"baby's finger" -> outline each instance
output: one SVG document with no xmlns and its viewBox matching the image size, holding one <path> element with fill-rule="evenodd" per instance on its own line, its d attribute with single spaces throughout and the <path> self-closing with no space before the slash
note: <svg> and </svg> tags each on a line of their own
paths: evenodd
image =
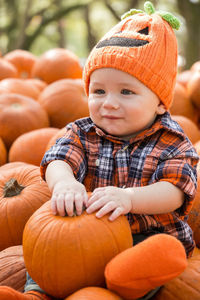
<svg viewBox="0 0 200 300">
<path fill-rule="evenodd" d="M 108 219 L 111 221 L 113 221 L 119 217 L 119 216 L 123 214 L 123 209 L 121 207 L 117 207 L 109 217 Z"/>
<path fill-rule="evenodd" d="M 56 200 L 57 212 L 60 216 L 65 216 L 65 210 L 64 199 L 65 199 L 63 194 L 59 195 L 58 195 Z"/>
<path fill-rule="evenodd" d="M 97 192 L 99 193 L 94 194 L 93 193 L 89 199 L 88 199 L 87 203 L 87 207 L 88 207 L 95 202 L 99 200 L 104 196 L 104 194 Z"/>
<path fill-rule="evenodd" d="M 88 199 L 88 195 L 86 191 L 82 194 L 83 203 L 87 208 Z"/>
<path fill-rule="evenodd" d="M 92 213 L 97 210 L 103 206 L 104 206 L 105 203 L 101 200 L 103 199 L 99 200 L 98 200 L 93 203 L 87 208 L 86 212 L 90 214 L 91 213 Z"/>
<path fill-rule="evenodd" d="M 95 189 L 92 194 L 97 194 L 99 192 L 105 191 L 105 188 L 107 187 L 99 187 Z"/>
<path fill-rule="evenodd" d="M 51 209 L 53 214 L 56 215 L 57 213 L 57 211 L 56 198 L 57 200 L 56 195 L 53 195 L 51 199 Z"/>
<path fill-rule="evenodd" d="M 68 216 L 72 217 L 74 214 L 74 195 L 73 193 L 69 193 L 65 195 L 65 210 Z"/>
<path fill-rule="evenodd" d="M 78 193 L 80 194 L 75 194 L 75 206 L 77 215 L 81 215 L 83 206 L 83 198 L 82 194 Z"/>
<path fill-rule="evenodd" d="M 116 205 L 114 201 L 112 201 L 107 203 L 96 213 L 96 217 L 99 218 L 100 218 L 112 211 L 116 208 Z"/>
</svg>

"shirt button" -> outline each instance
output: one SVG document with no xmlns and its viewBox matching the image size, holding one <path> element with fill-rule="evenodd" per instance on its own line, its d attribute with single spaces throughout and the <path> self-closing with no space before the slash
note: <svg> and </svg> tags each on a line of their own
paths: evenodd
<svg viewBox="0 0 200 300">
<path fill-rule="evenodd" d="M 100 159 L 96 159 L 96 163 L 95 161 L 96 166 L 99 166 L 100 161 L 98 160 Z"/>
<path fill-rule="evenodd" d="M 127 145 L 121 150 L 125 151 L 129 146 L 130 145 Z"/>
</svg>

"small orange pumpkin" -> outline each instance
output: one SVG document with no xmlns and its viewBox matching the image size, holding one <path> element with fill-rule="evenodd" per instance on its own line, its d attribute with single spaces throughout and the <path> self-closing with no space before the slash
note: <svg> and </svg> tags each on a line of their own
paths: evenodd
<svg viewBox="0 0 200 300">
<path fill-rule="evenodd" d="M 197 190 L 193 204 L 192 208 L 189 214 L 188 223 L 192 229 L 193 231 L 194 240 L 195 240 L 197 246 L 200 247 L 200 161 L 197 166 Z"/>
<path fill-rule="evenodd" d="M 0 286 L 8 286 L 12 288 L 21 292 L 23 292 L 25 283 L 26 281 L 26 270 L 24 262 L 22 245 L 17 245 L 19 246 L 12 246 L 5 249 L 0 252 Z"/>
<path fill-rule="evenodd" d="M 187 93 L 190 100 L 199 110 L 200 106 L 200 68 L 198 71 L 194 71 L 192 75 L 187 84 Z"/>
<path fill-rule="evenodd" d="M 7 150 L 5 145 L 1 137 L 0 139 L 0 166 L 4 165 L 5 163 L 6 165 L 7 159 Z"/>
<path fill-rule="evenodd" d="M 22 244 L 22 235 L 25 225 L 29 218 L 34 212 L 36 210 L 52 196 L 46 183 L 46 182 L 41 180 L 39 167 L 34 166 L 30 165 L 26 165 L 20 167 L 7 169 L 1 171 L 0 178 L 0 230 L 1 234 L 0 243 L 0 251 L 8 247 Z"/>
<path fill-rule="evenodd" d="M 88 214 L 84 211 L 81 216 L 65 217 L 57 216 L 53 215 L 50 206 L 50 201 L 48 201 L 33 214 L 28 221 L 25 227 L 23 237 L 23 248 L 25 264 L 30 275 L 39 285 L 43 289 L 51 295 L 59 298 L 63 298 L 80 289 L 89 286 L 104 286 L 105 282 L 104 275 L 104 270 L 106 265 L 110 259 L 122 251 L 132 246 L 132 237 L 129 223 L 125 216 L 121 216 L 111 223 L 108 219 L 108 215 L 99 219 L 93 214 Z"/>
<path fill-rule="evenodd" d="M 82 76 L 82 68 L 79 61 L 78 57 L 71 51 L 67 49 L 59 48 L 55 48 L 47 51 L 40 57 L 34 65 L 32 72 L 32 78 L 38 78 L 48 83 L 48 84 L 63 78 L 81 78 Z"/>
<path fill-rule="evenodd" d="M 8 157 L 9 162 L 15 162 L 19 161 L 24 162 L 38 166 L 40 165 L 41 161 L 46 150 L 47 144 L 52 137 L 53 136 L 59 131 L 59 129 L 50 127 L 46 127 L 48 128 L 43 128 L 30 131 L 19 136 L 13 143 L 9 151 L 9 159 Z M 34 152 L 33 154 L 33 150 L 34 148 Z"/>
<path fill-rule="evenodd" d="M 40 95 L 38 101 L 43 108 L 47 111 L 49 117 L 50 123 L 52 127 L 62 128 L 68 123 L 73 121 L 79 118 L 88 116 L 89 115 L 87 98 L 84 91 L 83 84 L 81 80 L 71 79 L 63 79 L 55 82 L 47 86 Z"/>
<path fill-rule="evenodd" d="M 48 87 L 47 86 L 47 83 L 37 78 L 29 78 L 25 80 L 27 81 L 25 82 L 27 82 L 32 85 L 36 87 L 40 92 L 44 90 L 44 88 Z"/>
<path fill-rule="evenodd" d="M 24 133 L 32 130 L 50 126 L 49 125 L 49 121 L 48 116 L 45 110 L 41 107 L 39 103 L 28 97 L 22 95 L 16 94 L 2 94 L 0 97 L 0 135 L 3 140 L 5 144 L 7 149 L 9 149 L 14 140 L 19 136 Z"/>
<path fill-rule="evenodd" d="M 0 88 L 2 88 L 8 92 L 6 93 L 12 93 L 19 94 L 30 97 L 31 98 L 37 100 L 39 96 L 40 92 L 36 87 L 27 81 L 23 79 L 17 78 L 9 78 L 2 80 L 0 83 Z"/>
<path fill-rule="evenodd" d="M 107 289 L 99 287 L 87 287 L 77 291 L 65 299 L 66 300 L 123 300 L 122 298 L 113 292 Z"/>
<path fill-rule="evenodd" d="M 192 72 L 191 70 L 185 70 L 181 72 L 177 75 L 177 82 L 181 84 L 185 87 L 186 87 L 189 80 L 191 78 Z"/>
<path fill-rule="evenodd" d="M 181 115 L 186 117 L 190 119 L 196 123 L 198 118 L 197 113 L 192 103 L 187 95 L 187 91 L 185 87 L 181 84 L 178 82 L 176 82 L 174 93 L 174 96 L 172 104 L 170 108 L 170 113 L 173 115 Z"/>
<path fill-rule="evenodd" d="M 199 60 L 195 62 L 194 62 L 191 67 L 190 70 L 192 71 L 196 71 L 200 70 L 200 60 Z"/>
<path fill-rule="evenodd" d="M 50 149 L 56 142 L 56 140 L 64 136 L 66 132 L 66 127 L 64 127 L 60 129 L 49 141 L 46 147 L 46 151 Z"/>
<path fill-rule="evenodd" d="M 197 124 L 192 121 L 192 120 L 184 116 L 178 115 L 172 115 L 172 119 L 178 123 L 181 126 L 185 133 L 193 144 L 200 140 L 200 129 L 198 128 Z"/>
<path fill-rule="evenodd" d="M 14 65 L 13 65 L 9 62 L 2 58 L 0 58 L 0 80 L 2 80 L 6 78 L 17 78 L 18 76 L 17 70 Z"/>
<path fill-rule="evenodd" d="M 4 59 L 8 61 L 13 64 L 16 68 L 18 72 L 18 77 L 24 78 L 28 78 L 31 76 L 31 72 L 34 65 L 37 59 L 35 55 L 28 51 L 20 49 L 16 49 L 16 50 L 11 51 L 4 55 Z"/>
</svg>

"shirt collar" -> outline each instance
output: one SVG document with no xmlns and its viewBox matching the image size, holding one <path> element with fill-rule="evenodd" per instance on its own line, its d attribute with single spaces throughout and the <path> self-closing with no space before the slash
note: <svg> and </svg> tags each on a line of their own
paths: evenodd
<svg viewBox="0 0 200 300">
<path fill-rule="evenodd" d="M 132 143 L 143 139 L 152 135 L 159 130 L 164 129 L 182 137 L 184 137 L 184 133 L 182 129 L 176 121 L 172 120 L 169 112 L 166 112 L 162 115 L 158 115 L 155 120 L 155 121 L 152 126 L 148 128 L 129 140 L 130 143 Z M 83 118 L 76 121 L 75 122 L 75 123 L 79 128 L 85 132 L 90 132 L 95 131 L 98 135 L 117 143 L 124 143 L 124 141 L 122 138 L 110 135 L 106 133 L 101 129 L 94 124 L 90 117 L 86 118 Z"/>
</svg>

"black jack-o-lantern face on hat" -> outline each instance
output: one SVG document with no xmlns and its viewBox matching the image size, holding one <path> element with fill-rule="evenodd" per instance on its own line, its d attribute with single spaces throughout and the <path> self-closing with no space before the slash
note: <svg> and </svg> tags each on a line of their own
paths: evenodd
<svg viewBox="0 0 200 300">
<path fill-rule="evenodd" d="M 138 47 L 143 46 L 149 43 L 149 41 L 148 40 L 139 38 L 123 37 L 123 31 L 119 31 L 121 32 L 117 32 L 116 36 L 113 36 L 108 39 L 103 40 L 99 42 L 96 46 L 96 48 L 100 48 L 108 46 L 112 46 L 127 47 Z M 149 36 L 149 26 L 146 26 L 146 27 L 136 32 L 136 34 L 138 33 L 141 35 Z"/>
<path fill-rule="evenodd" d="M 177 70 L 177 41 L 172 27 L 158 14 L 154 13 L 150 15 L 142 12 L 126 18 L 120 22 L 109 31 L 97 44 L 91 52 L 84 68 L 84 76 L 86 91 L 88 95 L 89 82 L 90 74 L 95 70 L 99 68 L 115 68 L 124 71 L 137 78 L 154 92 L 161 100 L 165 105 L 167 109 L 171 103 Z"/>
</svg>

